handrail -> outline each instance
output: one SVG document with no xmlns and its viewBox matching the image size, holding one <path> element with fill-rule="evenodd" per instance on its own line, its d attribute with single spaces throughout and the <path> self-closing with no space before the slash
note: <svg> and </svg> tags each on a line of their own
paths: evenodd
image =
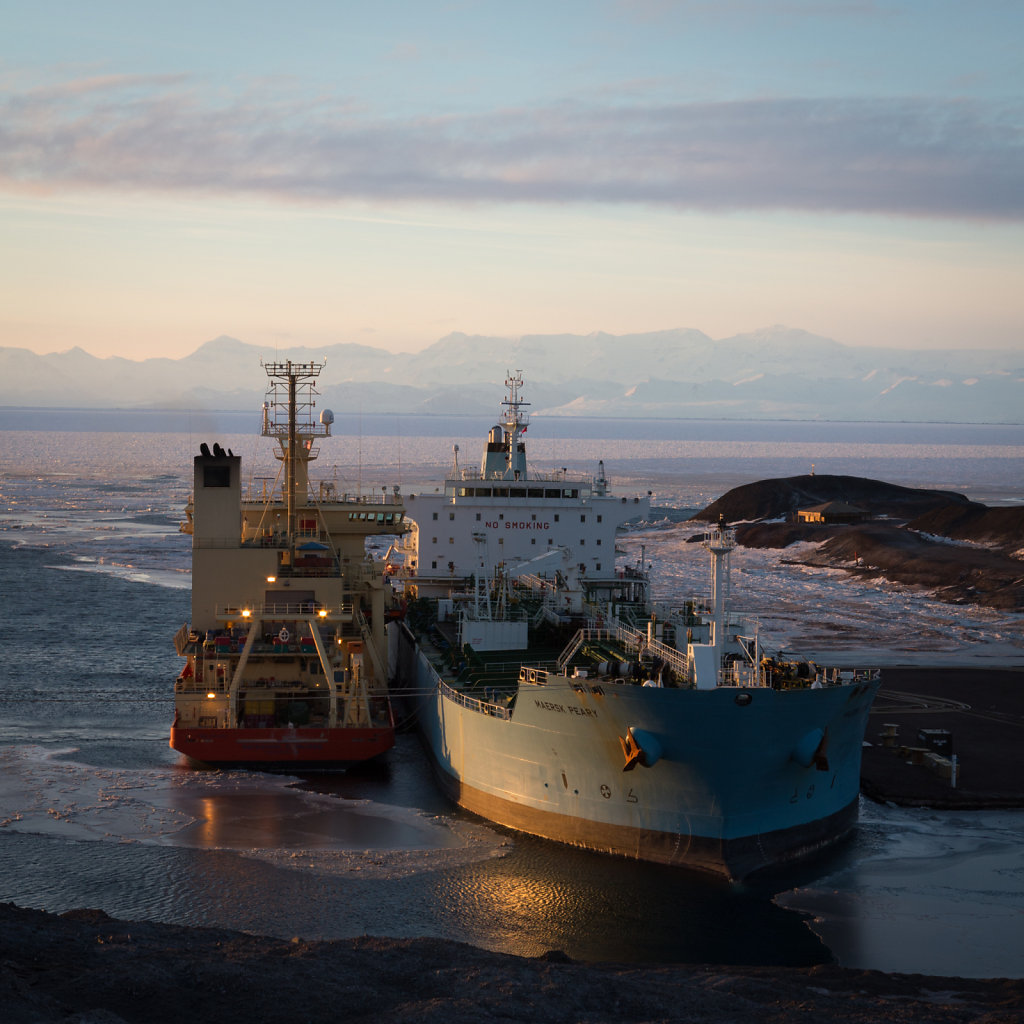
<svg viewBox="0 0 1024 1024">
<path fill-rule="evenodd" d="M 644 634 L 619 623 L 613 631 L 605 629 L 580 629 L 560 655 L 557 662 L 559 669 L 563 671 L 583 644 L 592 641 L 614 640 L 636 651 L 638 655 L 645 649 L 665 662 L 681 675 L 685 675 L 688 668 L 688 659 L 682 652 L 657 640 L 650 639 Z"/>
<path fill-rule="evenodd" d="M 344 602 L 334 607 L 322 605 L 318 602 L 302 601 L 295 603 L 278 603 L 258 602 L 244 606 L 229 605 L 215 608 L 215 615 L 238 617 L 244 620 L 250 617 L 242 614 L 248 610 L 253 618 L 271 619 L 286 618 L 307 618 L 311 615 L 318 615 L 322 610 L 326 613 L 323 618 L 331 620 L 340 616 L 351 618 L 353 611 L 353 603 Z"/>
<path fill-rule="evenodd" d="M 669 646 L 657 640 L 644 640 L 647 650 L 669 664 L 673 670 L 685 676 L 688 668 L 688 658 L 675 648 Z"/>
<path fill-rule="evenodd" d="M 439 678 L 439 690 L 444 697 L 470 710 L 493 717 L 497 717 L 506 720 L 511 720 L 511 713 L 508 707 L 469 696 Z"/>
<path fill-rule="evenodd" d="M 369 493 L 365 494 L 334 493 L 331 497 L 325 499 L 321 498 L 316 499 L 315 506 L 334 505 L 390 505 L 398 509 L 405 510 L 404 501 L 402 496 Z M 242 505 L 253 505 L 284 504 L 284 498 L 275 490 L 269 494 L 257 495 L 257 489 L 250 486 L 246 494 L 242 495 L 241 500 Z M 310 508 L 314 507 L 311 503 Z"/>
<path fill-rule="evenodd" d="M 560 671 L 564 671 L 566 666 L 579 649 L 585 642 L 607 640 L 614 639 L 611 630 L 601 629 L 580 629 L 557 659 L 557 664 Z M 620 639 L 618 632 L 614 638 Z"/>
</svg>

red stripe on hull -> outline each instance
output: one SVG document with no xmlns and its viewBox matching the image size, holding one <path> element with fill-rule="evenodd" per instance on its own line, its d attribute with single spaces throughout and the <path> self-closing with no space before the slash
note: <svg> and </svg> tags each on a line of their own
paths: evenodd
<svg viewBox="0 0 1024 1024">
<path fill-rule="evenodd" d="M 384 753 L 394 745 L 394 730 L 388 727 L 368 728 L 280 728 L 236 729 L 196 728 L 172 726 L 170 733 L 170 747 L 197 762 L 214 765 L 256 765 L 265 766 L 351 764 L 371 759 Z"/>
</svg>

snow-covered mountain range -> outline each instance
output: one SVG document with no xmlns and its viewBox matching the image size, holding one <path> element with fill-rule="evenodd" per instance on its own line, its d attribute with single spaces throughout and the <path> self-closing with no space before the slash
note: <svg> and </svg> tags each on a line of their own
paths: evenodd
<svg viewBox="0 0 1024 1024">
<path fill-rule="evenodd" d="M 417 353 L 398 354 L 360 344 L 269 350 L 222 335 L 184 358 L 96 358 L 79 348 L 41 356 L 21 348 L 0 348 L 0 405 L 17 407 L 132 408 L 250 410 L 260 405 L 265 381 L 258 359 L 327 360 L 319 382 L 324 403 L 337 411 L 356 408 L 384 413 L 492 413 L 501 397 L 507 370 L 522 370 L 534 413 L 569 416 L 1024 423 L 1024 352 L 1004 349 L 907 350 L 849 346 L 797 329 L 774 327 L 717 340 L 690 328 L 629 335 L 530 335 L 512 339 L 452 333 Z"/>
</svg>

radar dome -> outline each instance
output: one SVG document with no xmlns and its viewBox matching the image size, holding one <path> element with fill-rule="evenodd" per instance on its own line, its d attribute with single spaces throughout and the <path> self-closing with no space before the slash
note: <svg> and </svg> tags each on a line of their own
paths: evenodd
<svg viewBox="0 0 1024 1024">
<path fill-rule="evenodd" d="M 329 409 L 323 409 L 321 412 L 319 418 L 322 425 L 329 426 L 334 422 L 335 417 L 333 411 Z"/>
</svg>

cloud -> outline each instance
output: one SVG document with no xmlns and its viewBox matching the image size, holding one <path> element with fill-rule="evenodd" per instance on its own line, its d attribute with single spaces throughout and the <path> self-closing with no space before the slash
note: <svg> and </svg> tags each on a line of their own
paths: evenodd
<svg viewBox="0 0 1024 1024">
<path fill-rule="evenodd" d="M 1024 218 L 1023 105 L 911 99 L 780 99 L 673 105 L 590 105 L 579 103 L 444 116 L 399 119 L 374 115 L 363 106 L 336 100 L 309 101 L 281 90 L 228 95 L 204 94 L 181 78 L 110 77 L 9 96 L 0 101 L 0 183 L 9 188 L 85 188 L 265 194 L 285 199 L 441 200 L 450 202 L 641 203 L 713 211 L 748 209 L 862 212 L 914 216 L 1016 220 Z"/>
</svg>

